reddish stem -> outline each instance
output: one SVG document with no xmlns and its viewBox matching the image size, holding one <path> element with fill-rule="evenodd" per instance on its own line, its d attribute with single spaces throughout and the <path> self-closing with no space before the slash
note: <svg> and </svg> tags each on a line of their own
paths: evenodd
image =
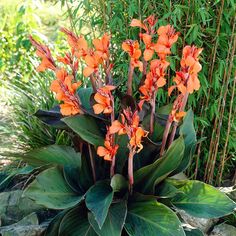
<svg viewBox="0 0 236 236">
<path fill-rule="evenodd" d="M 156 103 L 155 105 L 156 92 L 154 92 L 154 96 L 151 102 L 151 107 L 150 122 L 150 133 L 151 135 L 154 131 L 154 125 L 155 119 L 154 121 L 155 113 L 155 107 Z"/>
<path fill-rule="evenodd" d="M 128 170 L 129 184 L 129 188 L 130 194 L 132 194 L 133 188 L 134 179 L 133 176 L 133 159 L 134 153 L 132 149 L 130 147 L 130 151 L 128 159 Z"/>
<path fill-rule="evenodd" d="M 160 156 L 162 156 L 164 152 L 166 143 L 168 136 L 169 132 L 172 122 L 169 121 L 169 118 L 168 118 L 165 128 L 162 141 L 160 153 Z"/>
<path fill-rule="evenodd" d="M 127 95 L 133 96 L 132 95 L 132 84 L 133 76 L 134 68 L 131 63 L 130 61 L 128 76 L 127 87 Z"/>
<path fill-rule="evenodd" d="M 95 164 L 92 152 L 91 146 L 92 145 L 88 144 L 89 153 L 91 166 L 93 177 L 94 182 L 96 182 L 96 175 L 95 168 Z"/>
<path fill-rule="evenodd" d="M 112 159 L 110 170 L 110 176 L 113 177 L 115 172 L 115 166 L 116 160 L 116 156 L 114 155 Z M 112 95 L 110 96 L 111 98 L 111 104 L 112 108 L 111 119 L 111 125 L 115 119 L 114 106 L 114 99 Z M 114 146 L 115 138 L 115 134 L 113 134 L 112 137 L 112 142 Z"/>
</svg>

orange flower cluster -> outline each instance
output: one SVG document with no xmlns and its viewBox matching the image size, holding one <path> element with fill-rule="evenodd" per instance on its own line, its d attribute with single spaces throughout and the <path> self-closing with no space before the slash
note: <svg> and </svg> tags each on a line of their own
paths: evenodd
<svg viewBox="0 0 236 236">
<path fill-rule="evenodd" d="M 202 48 L 198 48 L 194 46 L 185 46 L 183 50 L 183 55 L 181 61 L 181 70 L 180 72 L 176 72 L 176 77 L 172 80 L 177 84 L 175 85 L 170 87 L 168 91 L 169 95 L 172 93 L 173 89 L 177 88 L 182 94 L 188 93 L 192 94 L 194 90 L 198 90 L 200 87 L 200 83 L 198 79 L 198 74 L 201 70 L 202 68 L 200 63 L 199 62 L 199 56 L 203 49 Z"/>
<path fill-rule="evenodd" d="M 155 50 L 161 60 L 165 60 L 167 55 L 170 55 L 171 53 L 171 48 L 174 43 L 177 42 L 179 34 L 178 32 L 176 33 L 174 28 L 170 25 L 165 25 L 167 26 L 162 26 L 157 30 L 158 38 L 157 42 L 155 46 Z"/>
<path fill-rule="evenodd" d="M 115 86 L 107 85 L 97 90 L 97 92 L 94 97 L 94 100 L 97 102 L 94 106 L 93 104 L 94 113 L 97 114 L 103 113 L 106 114 L 110 114 L 112 113 L 114 108 L 113 107 L 113 103 L 114 99 L 111 93 L 111 91 L 115 89 Z"/>
<path fill-rule="evenodd" d="M 179 33 L 176 33 L 173 27 L 169 25 L 162 26 L 157 30 L 158 38 L 156 43 L 152 42 L 152 38 L 156 33 L 155 26 L 157 22 L 154 16 L 151 16 L 145 19 L 143 23 L 139 20 L 133 19 L 130 25 L 134 27 L 139 27 L 146 31 L 145 33 L 141 33 L 140 36 L 145 45 L 144 58 L 146 62 L 152 59 L 155 51 L 160 59 L 155 59 L 151 61 L 150 66 L 150 70 L 147 74 L 143 85 L 139 89 L 141 93 L 141 100 L 139 105 L 140 109 L 145 101 L 149 103 L 155 103 L 155 99 L 158 88 L 163 87 L 166 83 L 165 75 L 165 71 L 169 65 L 169 62 L 166 61 L 166 57 L 171 54 L 171 48 L 173 44 L 177 41 Z"/>
<path fill-rule="evenodd" d="M 142 94 L 140 98 L 141 99 L 139 105 L 140 109 L 141 109 L 143 104 L 145 101 L 151 103 L 156 97 L 156 93 L 158 89 L 159 88 L 163 87 L 166 83 L 165 75 L 165 71 L 169 63 L 167 63 L 163 64 L 160 59 L 154 59 L 156 60 L 152 60 L 150 64 L 150 70 L 148 73 L 144 82 L 144 85 L 140 86 L 140 88 L 139 89 Z"/>
<path fill-rule="evenodd" d="M 105 138 L 104 147 L 103 146 L 99 146 L 97 149 L 97 155 L 104 158 L 104 160 L 111 161 L 112 161 L 116 154 L 119 147 L 119 145 L 115 145 L 114 142 L 114 135 L 110 133 L 109 129 L 108 127 L 107 133 Z"/>
<path fill-rule="evenodd" d="M 155 43 L 152 43 L 152 38 L 155 33 L 155 25 L 157 21 L 153 15 L 152 15 L 145 19 L 143 23 L 139 20 L 135 19 L 133 19 L 130 25 L 130 26 L 135 27 L 139 27 L 146 31 L 146 33 L 140 33 L 140 37 L 143 41 L 145 45 L 144 56 L 144 60 L 147 61 L 151 60 L 153 56 L 154 53 Z"/>
<path fill-rule="evenodd" d="M 76 36 L 75 34 L 64 28 L 63 27 L 62 31 L 67 34 L 67 39 L 70 46 L 72 50 L 72 54 L 74 54 L 78 59 L 82 59 L 86 62 L 86 66 L 83 71 L 83 75 L 88 78 L 91 74 L 95 73 L 97 73 L 99 69 L 99 65 L 105 65 L 105 62 L 108 61 L 109 57 L 109 53 L 110 35 L 106 34 L 105 33 L 101 39 L 94 39 L 93 41 L 94 49 L 88 48 L 88 46 L 87 42 L 84 38 L 83 36 Z"/>
<path fill-rule="evenodd" d="M 68 74 L 65 69 L 60 69 L 56 70 L 56 75 L 57 79 L 51 82 L 50 90 L 56 93 L 56 97 L 59 101 L 63 101 L 64 103 L 60 105 L 62 115 L 66 116 L 70 115 L 74 115 L 79 113 L 83 113 L 80 106 L 80 102 L 78 98 L 75 94 L 77 89 L 81 84 L 81 82 L 75 82 L 73 83 L 74 78 L 72 75 L 68 75 Z"/>
<path fill-rule="evenodd" d="M 68 53 L 63 57 L 58 57 L 58 61 L 70 66 L 72 70 L 73 75 L 68 74 L 64 68 L 58 68 L 55 63 L 50 52 L 49 48 L 41 44 L 35 40 L 30 36 L 30 39 L 32 43 L 37 49 L 36 53 L 42 60 L 40 64 L 37 68 L 38 71 L 45 71 L 46 69 L 50 69 L 54 71 L 56 75 L 56 79 L 52 82 L 50 87 L 51 91 L 55 92 L 58 100 L 63 102 L 63 104 L 60 104 L 60 108 L 61 114 L 65 116 L 78 114 L 79 113 L 83 113 L 81 109 L 80 100 L 78 96 L 76 96 L 76 92 L 77 88 L 81 85 L 81 81 L 77 82 L 75 79 L 75 74 L 78 68 L 78 63 L 73 61 L 72 56 Z"/>
<path fill-rule="evenodd" d="M 117 134 L 120 135 L 126 134 L 129 138 L 129 142 L 128 146 L 132 153 L 137 153 L 141 151 L 143 147 L 142 143 L 141 145 L 142 138 L 147 136 L 148 132 L 144 130 L 143 129 L 143 128 L 139 126 L 139 121 L 140 119 L 138 115 L 138 111 L 132 112 L 130 108 L 129 107 L 125 109 L 124 109 L 122 114 L 121 115 L 121 122 L 117 120 L 114 121 L 109 129 L 111 134 L 119 133 Z"/>
<path fill-rule="evenodd" d="M 40 64 L 37 68 L 37 71 L 42 72 L 46 70 L 46 69 L 50 69 L 54 71 L 56 70 L 56 66 L 51 54 L 51 53 L 48 47 L 39 43 L 30 36 L 30 40 L 33 46 L 37 49 L 36 52 L 37 56 L 41 58 L 42 60 Z"/>
<path fill-rule="evenodd" d="M 126 41 L 122 43 L 122 49 L 128 53 L 131 59 L 130 63 L 132 67 L 133 68 L 138 67 L 141 72 L 143 71 L 143 63 L 138 59 L 140 58 L 142 53 L 139 47 L 139 45 L 138 41 L 128 40 L 126 40 Z"/>
</svg>

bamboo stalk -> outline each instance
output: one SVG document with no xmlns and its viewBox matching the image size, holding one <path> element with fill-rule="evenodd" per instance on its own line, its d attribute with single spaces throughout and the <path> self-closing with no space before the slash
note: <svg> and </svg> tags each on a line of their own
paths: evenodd
<svg viewBox="0 0 236 236">
<path fill-rule="evenodd" d="M 214 171 L 216 159 L 218 151 L 220 136 L 223 119 L 224 112 L 225 110 L 225 106 L 228 89 L 229 82 L 232 69 L 233 65 L 233 61 L 235 54 L 236 41 L 236 37 L 234 37 L 234 41 L 231 55 L 229 69 L 227 75 L 228 75 L 226 80 L 224 88 L 224 92 L 221 107 L 222 105 L 222 108 L 220 112 L 220 117 L 217 128 L 216 138 L 215 149 L 214 151 L 212 161 L 213 159 L 212 165 L 210 169 L 209 177 L 209 181 L 211 184 L 213 177 Z M 232 32 L 234 32 L 233 30 Z"/>
<path fill-rule="evenodd" d="M 217 138 L 217 129 L 218 117 L 215 117 L 214 125 L 211 138 L 209 154 L 208 155 L 207 165 L 206 166 L 204 176 L 204 181 L 209 182 L 210 175 L 211 169 L 211 163 L 213 163 L 213 159 L 214 157 L 213 155 L 215 151 Z M 220 114 L 221 104 L 221 99 L 223 95 L 224 90 L 226 81 L 227 81 L 227 72 L 226 67 L 225 69 L 222 82 L 223 83 L 222 86 L 220 93 L 218 104 L 217 113 Z M 233 35 L 232 33 L 229 44 L 229 48 L 227 57 L 226 61 L 226 65 L 229 63 L 231 47 L 233 43 Z M 236 17 L 234 18 L 233 31 L 231 32 L 234 32 L 235 25 L 235 21 Z"/>
<path fill-rule="evenodd" d="M 231 130 L 231 119 L 233 107 L 234 98 L 235 94 L 236 77 L 236 72 L 234 76 L 233 89 L 233 94 L 231 96 L 230 107 L 228 119 L 228 124 L 226 138 L 224 147 L 223 152 L 220 159 L 220 165 L 218 179 L 218 186 L 220 186 L 222 179 L 223 172 L 224 168 L 225 162 L 226 153 L 228 145 L 230 132 Z M 233 119 L 232 122 L 233 124 Z"/>
</svg>

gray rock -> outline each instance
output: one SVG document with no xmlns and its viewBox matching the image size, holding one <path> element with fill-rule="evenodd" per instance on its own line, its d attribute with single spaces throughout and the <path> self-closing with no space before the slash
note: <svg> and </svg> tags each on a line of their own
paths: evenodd
<svg viewBox="0 0 236 236">
<path fill-rule="evenodd" d="M 197 218 L 190 215 L 185 212 L 185 211 L 177 209 L 179 210 L 177 211 L 185 223 L 191 225 L 192 227 L 200 229 L 203 233 L 207 233 L 212 226 L 219 221 L 217 220 L 219 219 L 213 219 Z"/>
<path fill-rule="evenodd" d="M 228 195 L 232 200 L 236 202 L 236 188 L 232 186 L 233 187 L 219 187 L 218 189 L 222 192 Z"/>
<path fill-rule="evenodd" d="M 210 236 L 235 236 L 236 234 L 236 228 L 234 226 L 226 224 L 222 223 L 224 224 L 216 225 L 212 231 L 209 235 Z"/>
<path fill-rule="evenodd" d="M 42 208 L 43 207 L 36 204 L 30 199 L 26 197 L 22 197 L 22 191 L 20 190 L 15 190 L 17 191 L 4 192 L 0 193 L 0 212 L 1 222 L 2 226 L 12 224 L 17 222 L 27 215 Z"/>
<path fill-rule="evenodd" d="M 8 226 L 0 227 L 0 235 L 3 236 L 38 236 L 42 235 L 47 226 L 46 224 L 39 225 L 37 215 L 34 213 L 33 213 L 29 215 L 23 218 L 23 219 L 16 223 Z"/>
</svg>

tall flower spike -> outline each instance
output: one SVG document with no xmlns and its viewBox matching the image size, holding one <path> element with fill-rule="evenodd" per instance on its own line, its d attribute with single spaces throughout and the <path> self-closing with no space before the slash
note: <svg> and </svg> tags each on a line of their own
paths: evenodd
<svg viewBox="0 0 236 236">
<path fill-rule="evenodd" d="M 121 122 L 116 120 L 112 124 L 110 128 L 110 133 L 118 133 L 118 135 L 127 134 L 128 138 L 129 138 L 129 142 L 127 146 L 129 148 L 128 167 L 128 173 L 129 177 L 130 189 L 132 192 L 133 178 L 133 159 L 134 155 L 142 150 L 143 146 L 141 142 L 143 137 L 147 136 L 148 132 L 142 129 L 143 128 L 139 126 L 139 120 L 138 111 L 132 112 L 130 108 L 129 107 L 123 110 L 123 114 L 121 114 Z"/>
<path fill-rule="evenodd" d="M 37 50 L 36 52 L 37 56 L 41 58 L 42 59 L 41 64 L 37 67 L 37 71 L 42 72 L 46 70 L 46 69 L 50 69 L 54 71 L 56 70 L 56 65 L 53 59 L 50 51 L 48 47 L 44 45 L 43 45 L 38 42 L 31 36 L 29 36 L 29 38 L 32 44 Z"/>
</svg>

